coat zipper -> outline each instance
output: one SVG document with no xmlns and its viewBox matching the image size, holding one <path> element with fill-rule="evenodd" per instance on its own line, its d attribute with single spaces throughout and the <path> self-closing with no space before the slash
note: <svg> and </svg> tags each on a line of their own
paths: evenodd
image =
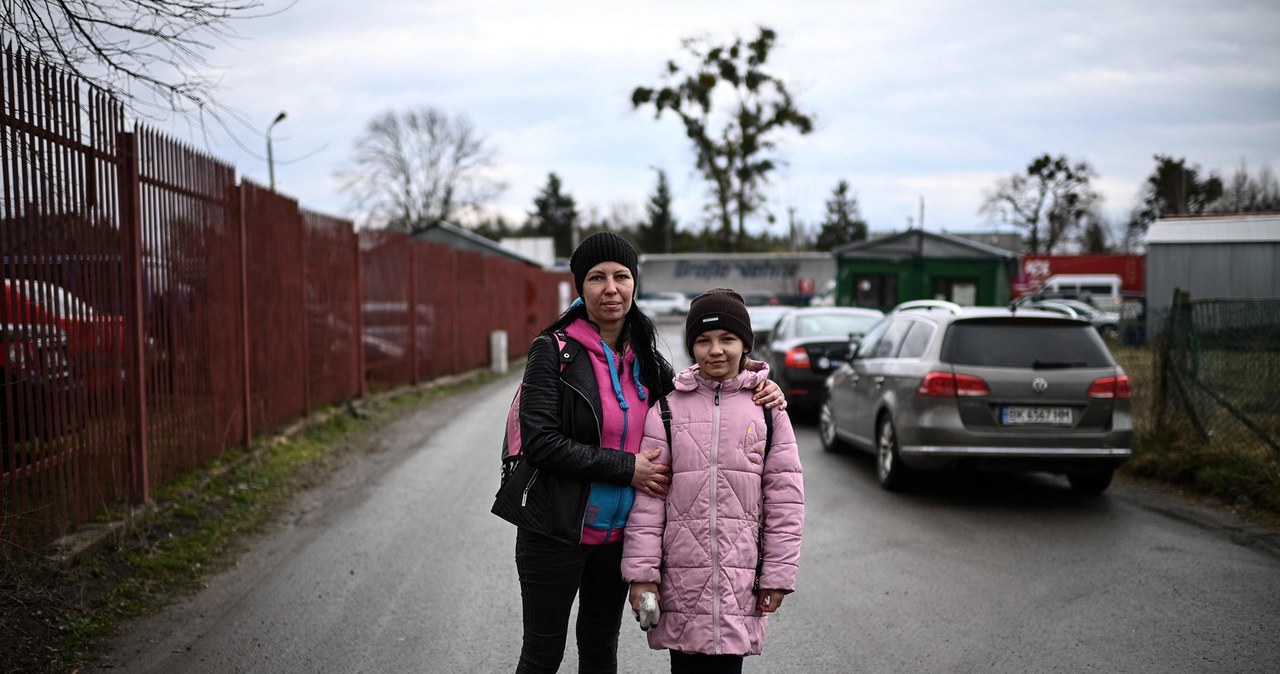
<svg viewBox="0 0 1280 674">
<path fill-rule="evenodd" d="M 720 622 L 721 618 L 720 601 L 719 574 L 716 570 L 720 566 L 719 559 L 717 511 L 718 455 L 720 424 L 720 393 L 723 382 L 717 384 L 714 395 L 713 426 L 713 436 L 710 455 L 709 514 L 709 530 L 711 538 L 711 553 L 713 588 L 712 596 L 716 598 L 712 608 L 714 654 L 721 654 Z"/>
<path fill-rule="evenodd" d="M 523 491 L 521 502 L 521 507 L 526 507 L 529 493 L 540 473 L 540 469 L 536 469 Z"/>
</svg>

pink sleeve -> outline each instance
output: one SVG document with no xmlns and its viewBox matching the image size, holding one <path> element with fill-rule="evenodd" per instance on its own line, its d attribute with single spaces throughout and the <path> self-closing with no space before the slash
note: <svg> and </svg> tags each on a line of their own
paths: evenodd
<svg viewBox="0 0 1280 674">
<path fill-rule="evenodd" d="M 666 521 L 664 497 L 648 496 L 638 490 L 624 531 L 623 557 L 621 567 L 623 579 L 628 582 L 659 582 L 663 535 Z M 653 463 L 670 465 L 670 452 L 667 444 L 665 428 L 661 419 L 659 406 L 655 404 L 647 415 L 640 451 L 644 453 L 656 448 L 662 451 Z"/>
</svg>

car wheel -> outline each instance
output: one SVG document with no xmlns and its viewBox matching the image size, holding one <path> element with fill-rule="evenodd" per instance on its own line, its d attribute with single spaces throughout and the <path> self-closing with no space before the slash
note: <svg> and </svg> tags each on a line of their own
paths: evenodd
<svg viewBox="0 0 1280 674">
<path fill-rule="evenodd" d="M 820 411 L 818 427 L 821 445 L 825 451 L 836 453 L 844 451 L 846 444 L 836 435 L 836 426 L 830 400 L 823 401 Z"/>
<path fill-rule="evenodd" d="M 1074 492 L 1081 494 L 1098 495 L 1104 492 L 1112 482 L 1113 476 L 1113 470 L 1099 473 L 1077 473 L 1068 475 L 1068 480 Z"/>
<path fill-rule="evenodd" d="M 890 418 L 886 415 L 880 421 L 877 433 L 877 478 L 882 487 L 891 491 L 899 491 L 906 487 L 911 477 L 911 470 L 902 463 L 900 455 L 895 426 Z"/>
<path fill-rule="evenodd" d="M 1105 325 L 1098 329 L 1101 336 L 1107 341 L 1117 341 L 1120 335 L 1118 327 L 1114 325 Z"/>
</svg>

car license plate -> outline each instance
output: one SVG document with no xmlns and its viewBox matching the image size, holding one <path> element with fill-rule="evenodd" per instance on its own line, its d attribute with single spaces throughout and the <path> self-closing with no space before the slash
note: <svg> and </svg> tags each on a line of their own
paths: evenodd
<svg viewBox="0 0 1280 674">
<path fill-rule="evenodd" d="M 1029 407 L 1007 406 L 1002 409 L 1001 417 L 1003 425 L 1044 425 L 1067 426 L 1072 425 L 1072 410 L 1067 407 Z"/>
</svg>

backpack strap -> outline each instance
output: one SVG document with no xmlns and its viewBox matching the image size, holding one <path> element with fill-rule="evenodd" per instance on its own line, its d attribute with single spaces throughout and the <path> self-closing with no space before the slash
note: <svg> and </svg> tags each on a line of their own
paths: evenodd
<svg viewBox="0 0 1280 674">
<path fill-rule="evenodd" d="M 774 422 L 772 410 L 767 407 L 763 408 L 766 431 L 766 442 L 763 453 L 762 459 L 766 459 L 772 446 L 773 426 Z"/>
<path fill-rule="evenodd" d="M 764 520 L 763 515 L 758 528 L 757 547 L 757 562 L 752 590 L 753 594 L 759 594 L 760 589 L 760 578 L 763 572 L 764 556 Z M 763 408 L 766 431 L 766 442 L 762 458 L 762 475 L 764 470 L 763 462 L 767 457 L 772 445 L 773 427 L 773 411 L 767 407 Z"/>
<path fill-rule="evenodd" d="M 673 451 L 672 444 L 672 434 L 671 425 L 672 415 L 665 395 L 659 395 L 657 401 L 660 407 L 660 415 L 663 422 L 666 438 L 668 445 L 668 452 Z"/>
</svg>

